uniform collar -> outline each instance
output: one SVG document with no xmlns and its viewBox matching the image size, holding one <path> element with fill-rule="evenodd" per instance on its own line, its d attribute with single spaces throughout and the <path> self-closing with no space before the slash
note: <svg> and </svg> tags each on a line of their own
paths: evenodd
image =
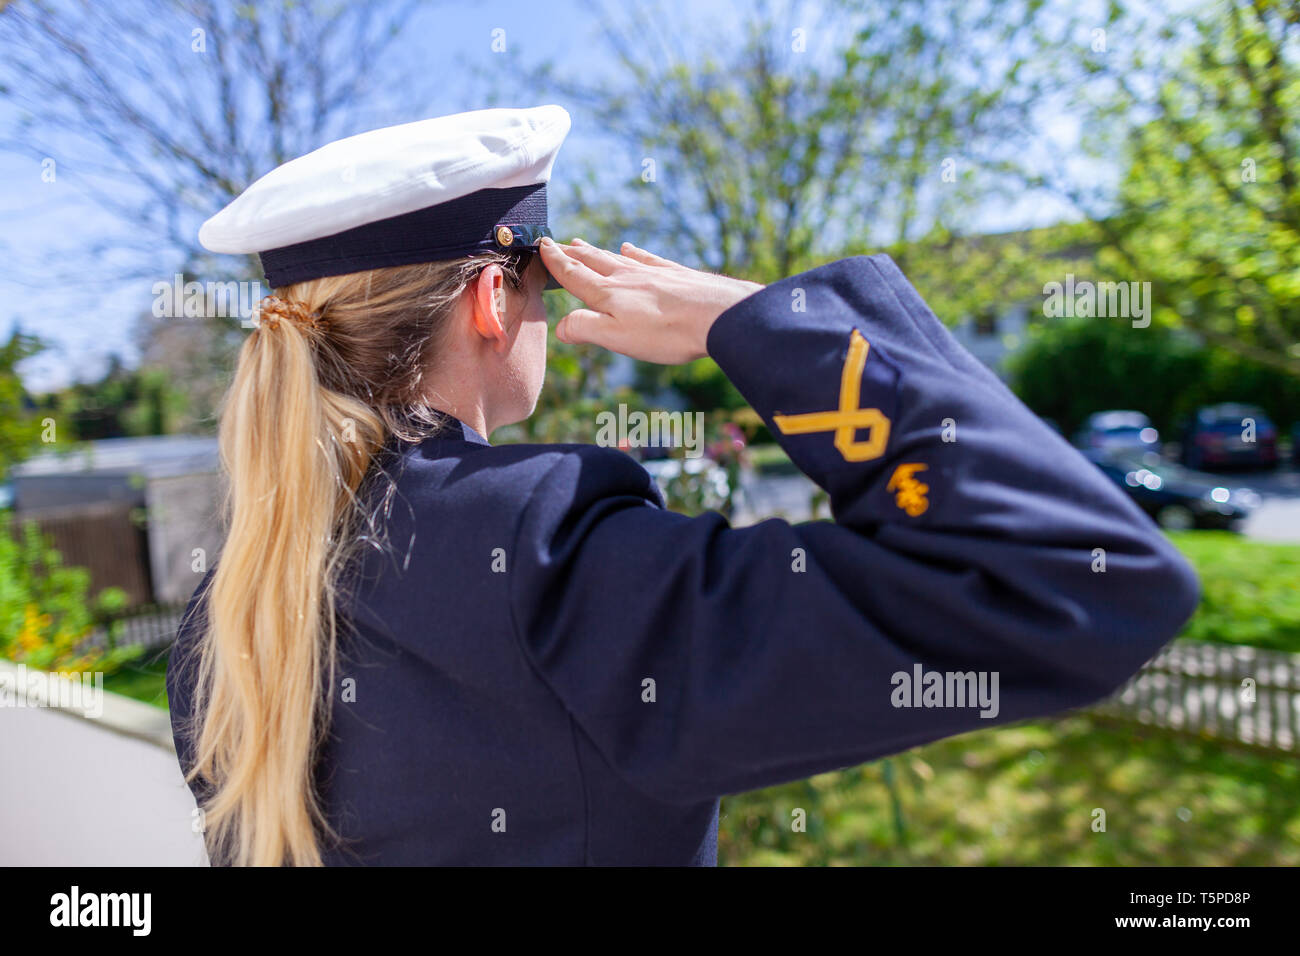
<svg viewBox="0 0 1300 956">
<path fill-rule="evenodd" d="M 431 437 L 437 440 L 459 440 L 478 445 L 490 446 L 490 441 L 470 426 L 448 413 L 440 412 L 444 420 L 443 426 Z"/>
<path fill-rule="evenodd" d="M 447 427 L 453 431 L 458 428 L 460 431 L 460 437 L 467 442 L 486 446 L 490 446 L 488 439 L 466 424 L 448 415 L 448 419 Z"/>
<path fill-rule="evenodd" d="M 462 443 L 490 447 L 490 442 L 473 428 L 448 413 L 437 411 L 440 421 L 437 428 L 432 433 L 428 433 L 429 422 L 427 418 L 418 423 L 412 423 L 412 430 L 423 432 L 425 437 L 412 439 L 391 435 L 388 440 L 387 444 L 391 451 L 399 455 L 403 455 L 423 449 L 427 453 L 436 457 L 446 453 L 446 449 L 438 447 L 446 443 Z"/>
</svg>

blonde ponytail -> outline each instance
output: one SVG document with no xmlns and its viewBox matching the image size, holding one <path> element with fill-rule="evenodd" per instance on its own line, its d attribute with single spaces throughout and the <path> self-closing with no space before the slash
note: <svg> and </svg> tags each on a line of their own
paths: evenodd
<svg viewBox="0 0 1300 956">
<path fill-rule="evenodd" d="M 314 758 L 327 732 L 337 661 L 339 581 L 356 544 L 362 513 L 358 494 L 377 453 L 391 434 L 412 441 L 437 428 L 440 416 L 422 400 L 425 374 L 435 359 L 441 328 L 467 284 L 487 262 L 500 262 L 518 285 L 520 260 L 490 256 L 319 279 L 282 289 L 262 304 L 260 324 L 241 348 L 236 373 L 223 406 L 220 428 L 221 459 L 228 481 L 227 538 L 206 596 L 206 626 L 199 645 L 193 735 L 197 750 L 189 779 L 202 778 L 209 796 L 204 802 L 205 836 L 212 861 L 240 865 L 320 865 L 322 839 L 332 838 L 314 783 Z"/>
</svg>

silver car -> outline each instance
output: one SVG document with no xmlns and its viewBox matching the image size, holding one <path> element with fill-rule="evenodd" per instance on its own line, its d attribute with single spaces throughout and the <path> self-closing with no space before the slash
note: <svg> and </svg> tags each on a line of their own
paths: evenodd
<svg viewBox="0 0 1300 956">
<path fill-rule="evenodd" d="M 1095 413 L 1089 416 L 1080 430 L 1076 433 L 1074 442 L 1077 447 L 1095 453 L 1159 451 L 1161 437 L 1147 416 L 1137 411 L 1115 410 Z"/>
</svg>

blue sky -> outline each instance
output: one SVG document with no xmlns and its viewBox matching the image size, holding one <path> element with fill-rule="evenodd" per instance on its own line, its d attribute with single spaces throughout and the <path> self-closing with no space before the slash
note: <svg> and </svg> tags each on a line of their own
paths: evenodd
<svg viewBox="0 0 1300 956">
<path fill-rule="evenodd" d="M 40 159 L 0 152 L 0 251 L 7 263 L 0 271 L 0 335 L 7 335 L 15 323 L 44 337 L 54 346 L 23 369 L 30 388 L 40 391 L 99 375 L 110 353 L 132 359 L 136 353 L 131 332 L 137 316 L 150 307 L 152 282 L 139 279 L 86 283 L 54 279 L 78 270 L 78 263 L 69 261 L 86 236 L 107 238 L 121 233 L 121 224 L 101 212 L 79 189 L 76 156 L 65 157 L 55 183 L 42 183 Z M 486 5 L 434 4 L 412 20 L 400 38 L 402 54 L 426 59 L 448 75 L 424 109 L 426 117 L 491 105 L 489 89 L 474 81 L 475 69 L 496 70 L 509 97 L 509 77 L 500 68 L 508 60 L 530 65 L 550 60 L 563 69 L 600 73 L 611 65 L 597 38 L 598 24 L 590 5 L 574 0 L 545 3 L 505 3 Z M 599 134 L 581 106 L 559 100 L 574 116 L 574 130 L 561 155 L 552 194 L 553 223 L 563 235 L 563 199 L 566 172 L 599 155 Z M 990 231 L 1050 223 L 1068 214 L 1064 206 L 1028 196 L 1023 202 L 986 211 L 981 226 Z M 715 45 L 729 43 L 727 25 L 734 4 L 722 0 L 692 3 L 681 17 L 683 32 Z M 1064 150 L 1078 137 L 1077 125 L 1068 117 L 1059 114 L 1044 119 L 1042 133 Z M 168 282 L 177 264 L 160 248 L 156 279 Z M 492 30 L 505 26 L 508 57 L 491 52 Z M 91 265 L 112 275 L 111 251 Z M 519 100 L 508 105 L 529 106 L 541 101 L 522 90 Z M 13 119 L 12 106 L 0 108 L 0 126 Z"/>
</svg>

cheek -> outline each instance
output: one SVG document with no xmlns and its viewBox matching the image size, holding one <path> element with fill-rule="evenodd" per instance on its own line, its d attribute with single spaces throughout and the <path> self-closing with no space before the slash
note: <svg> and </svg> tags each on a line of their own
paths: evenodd
<svg viewBox="0 0 1300 956">
<path fill-rule="evenodd" d="M 510 376 L 513 383 L 512 388 L 520 399 L 530 402 L 535 401 L 545 378 L 547 347 L 547 315 L 544 307 L 539 302 L 531 303 L 520 323 L 517 336 L 511 351 Z"/>
<path fill-rule="evenodd" d="M 544 309 L 536 322 L 530 323 L 532 327 L 530 331 L 533 341 L 531 345 L 529 358 L 533 380 L 536 388 L 540 389 L 545 373 L 548 342 L 548 328 Z"/>
</svg>

